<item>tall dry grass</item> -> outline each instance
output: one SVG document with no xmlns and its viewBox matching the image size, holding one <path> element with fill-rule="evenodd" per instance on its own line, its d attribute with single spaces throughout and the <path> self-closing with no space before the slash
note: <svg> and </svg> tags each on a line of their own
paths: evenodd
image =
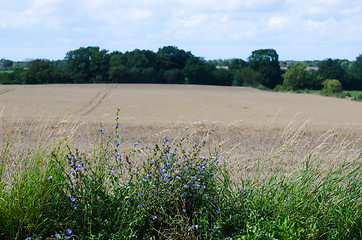
<svg viewBox="0 0 362 240">
<path fill-rule="evenodd" d="M 75 124 L 67 120 L 57 123 L 50 120 L 27 123 L 21 120 L 14 122 L 2 117 L 0 129 L 1 133 L 0 170 L 1 183 L 0 202 L 0 237 L 4 239 L 50 239 L 54 238 L 121 239 L 135 238 L 166 239 L 319 239 L 360 239 L 362 226 L 361 151 L 359 139 L 341 135 L 335 131 L 326 132 L 319 136 L 311 135 L 307 123 L 297 126 L 293 123 L 283 129 L 248 129 L 232 126 L 220 126 L 202 122 L 184 126 L 124 126 L 118 123 L 118 114 L 113 125 Z"/>
</svg>

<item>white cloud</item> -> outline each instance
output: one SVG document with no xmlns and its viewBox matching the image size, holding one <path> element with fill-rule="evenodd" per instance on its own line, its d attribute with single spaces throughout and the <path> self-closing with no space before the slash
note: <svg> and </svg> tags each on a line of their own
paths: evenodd
<svg viewBox="0 0 362 240">
<path fill-rule="evenodd" d="M 42 41 L 57 42 L 60 38 L 64 44 L 64 52 L 87 44 L 98 45 L 102 48 L 118 50 L 120 46 L 124 49 L 159 47 L 167 44 L 191 47 L 197 50 L 202 48 L 201 54 L 207 58 L 211 58 L 217 54 L 222 58 L 235 55 L 237 51 L 222 51 L 230 46 L 242 49 L 250 48 L 247 54 L 261 46 L 291 48 L 303 44 L 313 46 L 318 43 L 327 42 L 331 44 L 337 42 L 356 43 L 362 36 L 362 2 L 351 0 L 229 0 L 222 1 L 210 0 L 139 0 L 135 1 L 115 0 L 75 0 L 71 1 L 63 0 L 9 0 L 2 4 L 0 11 L 0 36 L 8 42 L 12 39 L 27 39 L 30 31 L 35 37 L 40 36 L 32 43 L 28 41 L 28 45 L 42 45 Z M 356 55 L 362 51 L 356 44 L 348 46 L 356 48 Z M 14 46 L 19 49 L 28 47 L 24 45 Z"/>
<path fill-rule="evenodd" d="M 283 17 L 273 16 L 275 17 L 270 18 L 267 24 L 268 28 L 271 30 L 282 30 L 287 22 L 287 19 Z"/>
</svg>

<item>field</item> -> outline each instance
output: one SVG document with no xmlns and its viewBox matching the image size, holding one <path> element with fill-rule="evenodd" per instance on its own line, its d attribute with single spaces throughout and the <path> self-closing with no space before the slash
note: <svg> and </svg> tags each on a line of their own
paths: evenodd
<svg viewBox="0 0 362 240">
<path fill-rule="evenodd" d="M 230 148 L 234 148 L 234 156 L 239 163 L 243 159 L 267 154 L 286 140 L 284 136 L 292 131 L 298 131 L 298 144 L 306 145 L 306 151 L 319 144 L 317 140 L 325 134 L 333 135 L 333 139 L 344 139 L 344 141 L 356 143 L 356 148 L 362 149 L 362 141 L 357 141 L 362 134 L 362 110 L 361 103 L 345 100 L 305 94 L 278 93 L 261 91 L 250 88 L 168 85 L 46 85 L 42 86 L 0 86 L 0 101 L 3 114 L 3 121 L 11 125 L 20 121 L 22 126 L 27 125 L 32 126 L 46 122 L 54 127 L 60 122 L 71 126 L 79 125 L 72 142 L 78 142 L 78 138 L 83 138 L 83 142 L 92 142 L 95 130 L 102 123 L 106 126 L 113 126 L 115 122 L 115 112 L 120 109 L 119 119 L 123 132 L 123 137 L 131 142 L 138 141 L 149 144 L 153 144 L 154 136 L 161 133 L 161 137 L 177 137 L 180 133 L 185 134 L 196 132 L 201 136 L 208 132 L 212 133 L 210 137 L 216 141 L 227 141 Z"/>
<path fill-rule="evenodd" d="M 141 150 L 137 152 L 140 156 L 128 166 L 131 174 L 145 166 L 143 159 L 150 154 L 152 147 L 156 144 L 163 144 L 165 138 L 174 147 L 181 141 L 185 151 L 195 151 L 195 143 L 205 142 L 205 147 L 200 147 L 199 156 L 213 156 L 208 150 L 217 149 L 217 157 L 225 168 L 220 173 L 224 182 L 228 179 L 230 190 L 246 189 L 249 180 L 262 185 L 267 178 L 270 184 L 276 180 L 274 187 L 282 182 L 283 177 L 290 177 L 298 182 L 305 172 L 305 165 L 315 167 L 316 172 L 313 185 L 321 183 L 339 168 L 342 179 L 352 179 L 357 186 L 351 196 L 351 206 L 357 209 L 347 209 L 357 214 L 361 214 L 361 204 L 356 204 L 361 198 L 360 154 L 362 153 L 362 103 L 353 101 L 307 94 L 282 93 L 261 91 L 252 88 L 179 85 L 62 85 L 4 86 L 0 85 L 0 127 L 2 151 L 2 178 L 5 189 L 10 189 L 14 185 L 13 174 L 22 172 L 28 166 L 23 161 L 34 152 L 43 141 L 52 146 L 62 139 L 73 149 L 77 149 L 88 158 L 93 158 L 96 149 L 100 148 L 100 128 L 108 135 L 116 134 L 122 141 L 120 155 L 126 155 L 134 150 L 136 141 Z M 263 239 L 286 236 L 290 239 L 323 238 L 322 230 L 303 230 L 304 225 L 300 222 L 289 225 L 281 219 L 272 219 L 281 229 L 276 230 L 272 225 L 264 225 L 257 220 L 234 223 L 232 218 L 223 223 L 219 222 L 220 232 L 209 233 L 205 231 L 200 237 L 195 230 L 183 232 L 171 223 L 165 228 L 159 215 L 160 222 L 153 226 L 153 231 L 167 238 L 168 234 L 180 234 L 178 238 L 206 238 L 229 235 L 224 232 L 225 226 L 233 225 L 245 228 L 247 232 L 229 234 L 237 239 Z M 344 231 L 352 231 L 351 235 L 334 235 L 341 239 L 360 236 L 361 232 L 356 231 L 361 225 L 361 215 L 353 219 L 352 227 L 338 226 Z M 43 226 L 20 233 L 7 233 L 13 237 L 24 236 L 25 232 L 43 234 L 50 230 Z M 4 163 L 5 156 L 18 159 L 15 164 Z M 79 227 L 78 231 L 88 236 L 90 229 Z M 98 232 L 94 239 L 107 239 Z M 205 216 L 194 221 L 207 221 Z M 215 218 L 208 216 L 209 221 L 215 223 Z M 342 186 L 351 186 L 340 181 L 342 192 Z M 248 232 L 249 238 L 240 237 Z M 262 217 L 270 224 L 267 216 Z M 115 134 L 114 126 L 119 126 Z M 245 196 L 241 201 L 246 203 Z M 303 220 L 307 226 L 309 221 Z M 224 200 L 214 200 L 219 203 Z M 253 227 L 260 227 L 260 231 Z"/>
</svg>

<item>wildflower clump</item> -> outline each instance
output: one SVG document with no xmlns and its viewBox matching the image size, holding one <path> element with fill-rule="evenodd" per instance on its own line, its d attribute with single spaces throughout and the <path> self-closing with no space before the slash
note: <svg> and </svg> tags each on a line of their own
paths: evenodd
<svg viewBox="0 0 362 240">
<path fill-rule="evenodd" d="M 171 141 L 167 136 L 151 149 L 143 147 L 140 142 L 133 142 L 131 149 L 126 150 L 122 149 L 123 143 L 119 133 L 118 122 L 112 132 L 102 127 L 99 129 L 100 143 L 91 156 L 70 149 L 64 161 L 58 161 L 62 174 L 62 179 L 66 179 L 66 184 L 60 185 L 49 175 L 47 180 L 58 186 L 57 193 L 61 196 L 64 207 L 63 220 L 73 223 L 72 230 L 81 236 L 88 236 L 97 233 L 99 237 L 115 238 L 119 236 L 140 237 L 149 237 L 162 236 L 166 238 L 174 236 L 181 238 L 193 238 L 197 236 L 217 236 L 222 229 L 221 217 L 224 213 L 222 204 L 227 196 L 222 196 L 220 191 L 226 191 L 230 189 L 222 189 L 225 176 L 221 168 L 222 164 L 217 147 L 213 150 L 204 151 L 205 142 L 193 143 L 192 147 L 183 148 L 183 142 L 190 140 L 186 137 L 177 141 Z M 135 165 L 136 161 L 142 165 Z"/>
<path fill-rule="evenodd" d="M 220 206 L 218 192 L 218 183 L 221 179 L 220 170 L 218 164 L 220 164 L 219 156 L 216 149 L 212 154 L 210 151 L 208 156 L 202 156 L 200 151 L 203 144 L 195 144 L 191 150 L 187 151 L 184 149 L 181 143 L 174 146 L 170 145 L 168 137 L 161 145 L 155 145 L 152 155 L 146 159 L 140 172 L 132 176 L 128 184 L 130 188 L 137 189 L 138 195 L 137 201 L 144 215 L 151 220 L 150 226 L 154 234 L 161 233 L 165 236 L 169 236 L 184 232 L 189 235 L 199 234 L 193 232 L 200 231 L 210 231 L 210 222 L 217 224 Z"/>
</svg>

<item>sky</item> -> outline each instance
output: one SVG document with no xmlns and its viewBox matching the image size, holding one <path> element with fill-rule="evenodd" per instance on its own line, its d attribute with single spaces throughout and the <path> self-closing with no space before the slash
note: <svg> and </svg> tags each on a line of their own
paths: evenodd
<svg viewBox="0 0 362 240">
<path fill-rule="evenodd" d="M 21 61 L 28 59 L 42 59 L 57 60 L 64 59 L 67 52 L 82 47 L 97 46 L 110 52 L 117 51 L 124 52 L 136 49 L 156 51 L 163 46 L 176 46 L 206 60 L 240 58 L 247 60 L 252 51 L 260 49 L 276 49 L 280 60 L 321 60 L 329 58 L 355 60 L 362 52 L 362 1 L 358 0 L 192 0 L 34 0 L 0 0 L 0 58 Z"/>
</svg>

